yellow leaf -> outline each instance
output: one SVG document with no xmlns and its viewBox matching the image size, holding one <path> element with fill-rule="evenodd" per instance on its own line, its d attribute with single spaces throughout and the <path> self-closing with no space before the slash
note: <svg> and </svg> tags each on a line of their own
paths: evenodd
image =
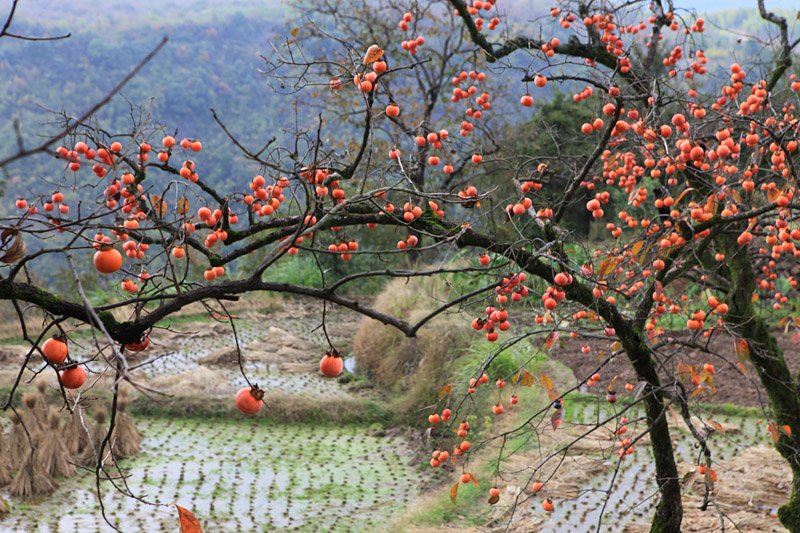
<svg viewBox="0 0 800 533">
<path fill-rule="evenodd" d="M 598 276 L 601 280 L 605 278 L 614 271 L 621 262 L 621 258 L 617 257 L 618 258 L 610 258 L 602 261 L 598 270 Z"/>
<path fill-rule="evenodd" d="M 531 373 L 526 370 L 521 375 L 519 379 L 519 380 L 524 386 L 531 387 L 535 382 L 535 378 Z"/>
<path fill-rule="evenodd" d="M 177 210 L 180 215 L 184 215 L 188 213 L 190 208 L 190 204 L 187 198 L 183 197 L 179 197 L 177 201 Z"/>
<path fill-rule="evenodd" d="M 547 375 L 545 374 L 541 374 L 539 378 L 540 383 L 546 390 L 551 391 L 554 389 L 554 383 L 551 378 Z"/>
<path fill-rule="evenodd" d="M 366 65 L 373 63 L 379 59 L 383 56 L 384 52 L 378 45 L 374 44 L 368 48 L 362 63 Z"/>
<path fill-rule="evenodd" d="M 451 488 L 450 493 L 450 497 L 451 501 L 455 504 L 457 500 L 457 496 L 460 482 L 456 482 Z"/>
<path fill-rule="evenodd" d="M 712 194 L 708 199 L 706 203 L 706 211 L 714 216 L 716 214 L 718 206 L 716 195 Z"/>
<path fill-rule="evenodd" d="M 296 27 L 292 29 L 290 33 L 291 33 L 292 37 L 297 37 L 299 33 L 299 27 Z"/>
<path fill-rule="evenodd" d="M 167 205 L 160 196 L 156 195 L 151 195 L 150 200 L 153 207 L 153 210 L 161 216 L 165 216 L 167 211 Z"/>
<path fill-rule="evenodd" d="M 776 188 L 770 188 L 768 189 L 767 190 L 767 196 L 768 200 L 770 203 L 774 203 L 780 195 L 780 191 Z"/>
<path fill-rule="evenodd" d="M 612 351 L 618 351 L 622 349 L 622 346 L 620 341 L 615 341 L 610 347 Z"/>
<path fill-rule="evenodd" d="M 518 371 L 512 376 L 511 380 L 513 384 L 517 384 L 519 380 L 522 373 L 522 371 Z"/>
<path fill-rule="evenodd" d="M 641 251 L 645 243 L 645 241 L 644 240 L 640 240 L 633 244 L 631 248 L 631 252 L 633 256 L 638 256 L 640 251 Z"/>
</svg>

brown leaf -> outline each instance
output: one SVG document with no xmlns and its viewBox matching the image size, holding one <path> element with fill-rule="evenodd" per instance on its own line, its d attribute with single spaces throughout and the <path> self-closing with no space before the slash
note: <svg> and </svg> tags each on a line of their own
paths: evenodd
<svg viewBox="0 0 800 533">
<path fill-rule="evenodd" d="M 177 511 L 178 509 L 180 528 L 180 533 L 202 533 L 202 529 L 198 520 L 192 512 L 180 506 L 176 505 Z"/>
<path fill-rule="evenodd" d="M 539 378 L 540 383 L 546 390 L 551 391 L 554 389 L 554 383 L 552 379 L 546 374 L 541 374 Z"/>
<path fill-rule="evenodd" d="M 471 473 L 469 473 L 470 479 L 471 481 L 475 486 L 479 486 L 479 483 L 476 477 Z"/>
<path fill-rule="evenodd" d="M 177 201 L 177 211 L 180 215 L 184 215 L 188 213 L 190 209 L 190 204 L 188 199 L 184 197 L 180 197 Z"/>
<path fill-rule="evenodd" d="M 601 280 L 605 278 L 610 274 L 618 267 L 622 259 L 623 258 L 617 257 L 615 258 L 610 258 L 602 261 L 598 270 L 598 276 Z"/>
<path fill-rule="evenodd" d="M 559 332 L 555 331 L 550 333 L 546 339 L 544 344 L 547 350 L 550 351 L 559 337 Z"/>
<path fill-rule="evenodd" d="M 673 205 L 673 209 L 675 208 L 682 198 L 690 192 L 696 190 L 690 187 L 685 190 L 674 200 Z"/>
<path fill-rule="evenodd" d="M 645 241 L 644 240 L 640 240 L 633 244 L 631 248 L 631 252 L 633 256 L 638 256 L 640 251 L 641 251 L 645 243 Z"/>
<path fill-rule="evenodd" d="M 697 474 L 696 470 L 691 470 L 684 475 L 682 479 L 681 485 L 683 490 L 686 490 L 692 483 L 695 479 Z"/>
<path fill-rule="evenodd" d="M 512 376 L 511 380 L 513 384 L 517 384 L 520 379 L 522 373 L 521 369 L 520 371 L 518 371 Z"/>
<path fill-rule="evenodd" d="M 15 229 L 4 229 L 0 235 L 0 240 L 2 240 L 2 249 L 5 250 L 2 256 L 0 256 L 0 262 L 11 264 L 16 262 L 23 258 L 27 252 L 27 248 L 22 238 L 22 235 Z M 9 246 L 9 241 L 13 238 L 13 239 Z"/>
<path fill-rule="evenodd" d="M 362 63 L 365 65 L 371 64 L 379 59 L 383 56 L 384 52 L 378 45 L 374 44 L 368 48 Z"/>
<path fill-rule="evenodd" d="M 438 399 L 441 400 L 446 397 L 449 396 L 452 392 L 452 384 L 446 384 L 440 388 L 438 392 Z"/>
<path fill-rule="evenodd" d="M 713 420 L 709 420 L 708 423 L 710 426 L 720 433 L 724 434 L 726 431 L 724 427 L 719 423 Z"/>
<path fill-rule="evenodd" d="M 535 376 L 526 370 L 522 374 L 518 380 L 525 386 L 530 387 L 535 383 Z"/>
<path fill-rule="evenodd" d="M 451 488 L 450 493 L 450 497 L 451 501 L 455 504 L 457 500 L 457 496 L 460 483 L 461 482 L 456 482 Z"/>
<path fill-rule="evenodd" d="M 160 196 L 156 195 L 151 195 L 150 200 L 153 207 L 153 210 L 161 216 L 165 216 L 167 211 L 167 207 L 166 203 Z"/>
<path fill-rule="evenodd" d="M 495 505 L 499 500 L 499 495 L 491 495 L 488 500 L 488 503 L 491 505 Z"/>
<path fill-rule="evenodd" d="M 296 38 L 298 36 L 299 32 L 299 27 L 296 27 L 292 29 L 290 33 L 291 33 L 292 37 Z"/>
<path fill-rule="evenodd" d="M 563 419 L 563 408 L 557 409 L 551 417 L 551 425 L 554 432 L 559 427 Z"/>
</svg>

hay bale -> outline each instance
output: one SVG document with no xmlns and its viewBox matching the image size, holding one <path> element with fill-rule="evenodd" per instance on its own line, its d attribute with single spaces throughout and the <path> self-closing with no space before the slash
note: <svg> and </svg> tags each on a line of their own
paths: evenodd
<svg viewBox="0 0 800 533">
<path fill-rule="evenodd" d="M 407 338 L 397 329 L 366 317 L 360 321 L 353 344 L 353 351 L 356 357 L 356 367 L 372 381 L 389 390 L 405 393 L 405 399 L 399 409 L 412 410 L 435 401 L 436 390 L 449 378 L 449 365 L 469 344 L 469 320 L 460 315 L 443 313 L 422 327 L 415 338 Z M 398 279 L 391 282 L 377 298 L 373 305 L 377 310 L 403 319 L 410 323 L 418 321 L 451 297 L 449 286 L 443 277 L 428 278 Z"/>
<path fill-rule="evenodd" d="M 60 414 L 56 411 L 52 411 L 49 417 L 49 438 L 44 438 L 35 452 L 34 459 L 38 468 L 46 472 L 53 477 L 59 476 L 66 477 L 75 475 L 76 471 L 75 465 L 70 462 L 71 456 L 66 444 L 64 440 L 55 436 L 61 433 L 61 419 Z"/>
<path fill-rule="evenodd" d="M 127 399 L 120 399 L 118 402 L 115 426 L 113 436 L 113 448 L 115 456 L 123 458 L 130 457 L 140 452 L 142 438 L 128 410 L 128 404 Z"/>
</svg>

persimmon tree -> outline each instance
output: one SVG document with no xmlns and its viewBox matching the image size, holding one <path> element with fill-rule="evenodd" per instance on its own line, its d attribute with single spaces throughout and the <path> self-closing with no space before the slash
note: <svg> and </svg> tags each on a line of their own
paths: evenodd
<svg viewBox="0 0 800 533">
<path fill-rule="evenodd" d="M 557 429 L 570 395 L 584 385 L 606 384 L 609 403 L 620 393 L 601 371 L 612 358 L 625 355 L 639 380 L 628 387 L 629 406 L 643 405 L 646 416 L 628 431 L 627 406 L 585 433 L 615 423 L 619 461 L 640 450 L 639 442 L 648 436 L 659 490 L 652 531 L 681 531 L 682 489 L 667 415 L 673 410 L 681 414 L 702 452 L 698 460 L 707 490 L 704 508 L 713 505 L 714 453 L 692 415 L 695 404 L 714 391 L 715 364 L 728 364 L 759 381 L 768 394 L 765 410 L 776 447 L 794 472 L 792 497 L 778 512 L 783 525 L 800 531 L 800 396 L 770 326 L 797 328 L 800 320 L 786 304 L 797 284 L 792 271 L 800 235 L 795 214 L 799 83 L 790 72 L 793 42 L 786 19 L 757 3 L 764 21 L 779 32 L 774 64 L 758 73 L 745 64 L 726 65 L 722 80 L 701 51 L 705 23 L 662 2 L 613 4 L 565 2 L 515 38 L 494 1 L 390 2 L 385 11 L 398 18 L 367 42 L 353 46 L 355 34 L 321 26 L 295 29 L 269 56 L 269 77 L 310 109 L 291 118 L 288 134 L 248 147 L 216 116 L 233 143 L 258 170 L 241 178 L 238 190 L 218 190 L 203 170 L 203 153 L 214 148 L 149 119 L 134 120 L 126 132 L 108 132 L 88 114 L 64 117 L 64 128 L 46 142 L 0 159 L 0 168 L 38 153 L 51 153 L 59 178 L 49 183 L 31 178 L 30 193 L 10 201 L 15 214 L 2 217 L 3 247 L 0 298 L 12 303 L 30 350 L 4 408 L 9 410 L 25 373 L 57 372 L 67 407 L 85 400 L 72 390 L 96 385 L 96 376 L 113 373 L 112 432 L 119 383 L 137 384 L 137 366 L 129 364 L 127 353 L 145 349 L 161 321 L 197 302 L 236 326 L 224 303 L 249 293 L 270 292 L 300 295 L 322 301 L 322 321 L 328 305 L 341 305 L 413 336 L 439 313 L 484 298 L 488 307 L 471 323 L 489 342 L 501 342 L 469 383 L 450 385 L 429 422 L 451 426 L 460 440 L 452 450 L 438 450 L 433 466 L 454 462 L 464 483 L 476 481 L 467 468 L 473 452 L 519 434 L 538 432 L 536 420 L 547 414 Z M 474 403 L 452 399 L 480 393 L 488 379 L 482 371 L 517 338 L 537 337 L 548 347 L 558 338 L 605 338 L 609 350 L 592 373 L 562 385 L 539 377 L 552 402 L 531 414 L 520 426 L 472 445 L 464 419 Z M 524 114 L 536 110 L 537 92 L 557 83 L 593 114 L 569 142 L 585 144 L 586 154 L 554 174 L 546 163 L 554 154 L 530 154 L 502 188 L 482 173 L 495 152 L 510 159 L 485 125 L 494 108 L 490 83 L 514 72 L 522 77 L 514 102 Z M 343 287 L 369 277 L 430 276 L 463 269 L 481 272 L 487 283 L 444 304 L 414 324 L 341 294 Z M 299 255 L 355 262 L 377 255 L 388 267 L 363 271 L 313 286 L 268 281 L 270 267 Z M 601 243 L 584 243 L 560 226 L 566 213 L 584 209 L 609 232 Z M 31 274 L 49 257 L 65 262 L 76 289 L 71 295 L 55 293 L 45 278 Z M 79 275 L 88 270 L 118 287 L 106 303 L 93 302 Z M 494 417 L 518 402 L 505 386 L 533 379 L 523 367 L 496 383 L 502 398 L 492 409 Z M 95 355 L 79 359 L 70 355 L 71 333 L 87 327 L 94 332 Z M 261 411 L 263 391 L 248 380 L 248 387 L 230 394 L 244 413 Z M 475 256 L 475 266 L 424 266 L 425 260 L 446 260 L 458 248 Z M 740 359 L 736 364 L 708 347 L 715 336 L 727 336 Z M 333 343 L 320 365 L 326 376 L 342 371 Z M 303 48 L 307 39 L 329 43 L 328 57 L 311 57 Z M 427 40 L 416 29 L 439 26 L 438 49 L 426 54 Z M 558 199 L 543 202 L 536 194 L 545 184 L 564 190 Z M 681 358 L 687 349 L 707 354 L 706 365 L 689 365 Z M 369 236 L 380 227 L 397 234 L 389 248 Z M 565 450 L 557 450 L 532 467 L 534 474 Z M 418 263 L 410 270 L 402 264 L 412 250 Z M 257 252 L 256 265 L 243 268 L 244 258 Z M 612 194 L 628 200 L 612 212 Z M 558 502 L 546 499 L 541 508 L 550 512 Z M 336 130 L 346 109 L 349 125 Z M 106 472 L 100 458 L 96 475 Z"/>
</svg>

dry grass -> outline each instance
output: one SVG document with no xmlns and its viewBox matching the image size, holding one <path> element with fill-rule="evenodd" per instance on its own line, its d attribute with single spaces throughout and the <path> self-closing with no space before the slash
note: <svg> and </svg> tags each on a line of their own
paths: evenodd
<svg viewBox="0 0 800 533">
<path fill-rule="evenodd" d="M 368 318 L 362 319 L 357 330 L 353 345 L 358 370 L 380 387 L 403 395 L 398 410 L 403 412 L 424 406 L 434 400 L 437 388 L 447 382 L 450 372 L 450 363 L 459 356 L 468 345 L 469 324 L 464 316 L 445 313 L 428 322 L 418 333 L 416 338 L 407 338 L 398 330 Z M 376 299 L 374 306 L 379 311 L 399 317 L 411 323 L 416 322 L 453 296 L 443 277 L 430 278 L 396 279 Z"/>
</svg>

